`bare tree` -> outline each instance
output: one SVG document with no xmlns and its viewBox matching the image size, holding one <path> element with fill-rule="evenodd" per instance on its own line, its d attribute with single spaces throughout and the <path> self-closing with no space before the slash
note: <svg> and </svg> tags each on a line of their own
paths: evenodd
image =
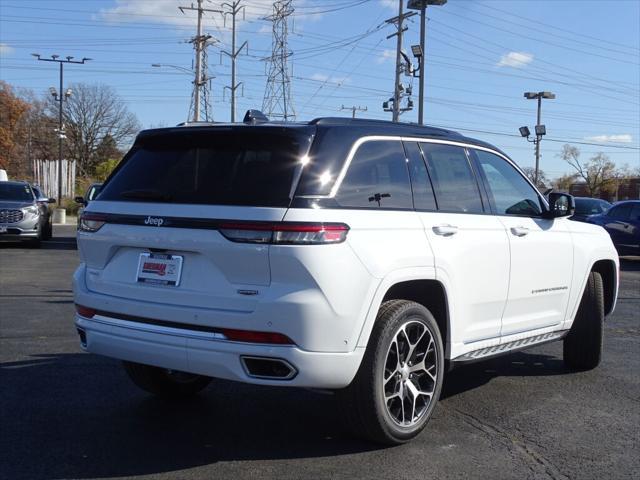
<svg viewBox="0 0 640 480">
<path fill-rule="evenodd" d="M 535 184 L 538 189 L 543 192 L 547 189 L 547 187 L 550 183 L 543 170 L 538 170 L 538 180 L 536 184 L 535 179 L 535 168 L 531 167 L 523 167 L 522 170 L 530 181 Z"/>
<path fill-rule="evenodd" d="M 560 192 L 569 192 L 571 185 L 575 183 L 578 177 L 577 174 L 565 174 L 553 180 L 552 185 L 555 191 Z"/>
<path fill-rule="evenodd" d="M 64 112 L 63 116 L 67 138 L 66 147 L 68 155 L 77 161 L 78 168 L 81 175 L 87 176 L 92 174 L 98 164 L 106 160 L 101 154 L 104 150 L 105 141 L 112 142 L 121 148 L 127 146 L 141 127 L 135 115 L 129 111 L 124 103 L 110 86 L 104 85 L 75 84 L 71 86 L 72 94 L 64 106 Z M 51 112 L 57 111 L 57 104 L 52 100 L 49 105 Z"/>
<path fill-rule="evenodd" d="M 615 163 L 611 161 L 607 155 L 603 153 L 599 153 L 592 157 L 587 161 L 580 161 L 580 152 L 578 148 L 567 144 L 564 144 L 562 152 L 558 155 L 575 169 L 577 177 L 582 179 L 585 183 L 590 196 L 594 197 L 605 191 L 615 189 L 615 184 L 618 174 Z"/>
</svg>

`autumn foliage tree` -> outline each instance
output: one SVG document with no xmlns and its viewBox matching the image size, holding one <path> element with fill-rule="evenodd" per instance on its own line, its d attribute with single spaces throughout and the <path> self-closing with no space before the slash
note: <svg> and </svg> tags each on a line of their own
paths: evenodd
<svg viewBox="0 0 640 480">
<path fill-rule="evenodd" d="M 0 81 L 0 167 L 8 172 L 10 176 L 22 175 L 23 162 L 18 161 L 16 157 L 20 146 L 24 140 L 24 124 L 23 119 L 29 110 L 30 105 L 15 94 L 12 87 L 5 82 Z"/>
</svg>

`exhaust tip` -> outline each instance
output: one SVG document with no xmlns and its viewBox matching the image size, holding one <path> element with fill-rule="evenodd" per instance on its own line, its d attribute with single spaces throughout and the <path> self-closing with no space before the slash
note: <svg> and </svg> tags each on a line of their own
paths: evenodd
<svg viewBox="0 0 640 480">
<path fill-rule="evenodd" d="M 295 367 L 285 360 L 277 358 L 244 356 L 241 356 L 241 361 L 245 371 L 248 376 L 253 378 L 273 380 L 292 380 L 298 373 Z"/>
<path fill-rule="evenodd" d="M 81 347 L 84 349 L 88 348 L 87 347 L 87 342 L 86 333 L 83 329 L 77 328 L 77 332 L 80 338 Z"/>
</svg>

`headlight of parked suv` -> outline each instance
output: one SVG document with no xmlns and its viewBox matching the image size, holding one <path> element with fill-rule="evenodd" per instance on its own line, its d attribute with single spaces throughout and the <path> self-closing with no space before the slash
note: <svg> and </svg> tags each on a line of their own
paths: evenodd
<svg viewBox="0 0 640 480">
<path fill-rule="evenodd" d="M 39 214 L 39 210 L 37 206 L 32 205 L 27 207 L 22 208 L 23 214 L 24 212 L 25 217 L 30 217 L 38 216 Z"/>
</svg>

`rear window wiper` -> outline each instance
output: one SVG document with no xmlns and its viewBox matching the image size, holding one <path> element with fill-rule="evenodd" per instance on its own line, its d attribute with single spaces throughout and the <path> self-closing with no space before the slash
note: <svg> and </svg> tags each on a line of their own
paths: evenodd
<svg viewBox="0 0 640 480">
<path fill-rule="evenodd" d="M 153 201 L 168 202 L 172 200 L 172 196 L 166 193 L 164 193 L 158 190 L 150 189 L 138 189 L 136 190 L 130 190 L 124 191 L 120 193 L 120 197 L 131 199 L 137 199 Z"/>
</svg>

